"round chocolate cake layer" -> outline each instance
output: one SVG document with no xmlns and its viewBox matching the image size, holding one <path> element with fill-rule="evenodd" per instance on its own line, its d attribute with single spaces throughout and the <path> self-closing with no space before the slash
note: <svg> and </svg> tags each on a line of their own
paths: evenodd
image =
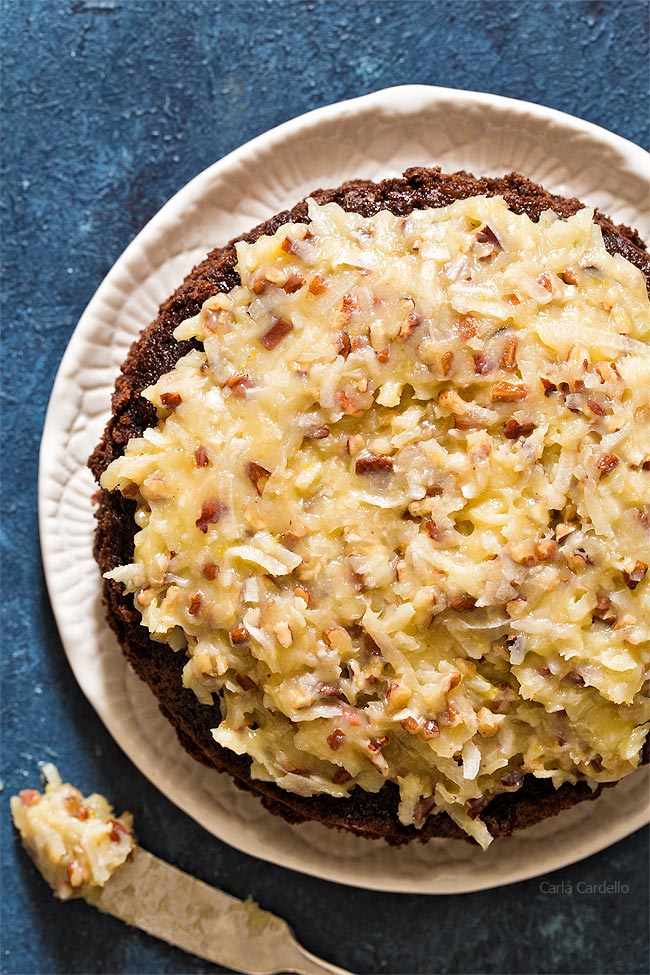
<svg viewBox="0 0 650 975">
<path fill-rule="evenodd" d="M 311 820 L 369 837 L 381 837 L 393 844 L 436 837 L 470 838 L 445 814 L 429 817 L 422 829 L 402 825 L 397 818 L 398 788 L 390 781 L 375 795 L 356 788 L 349 798 L 339 799 L 325 795 L 304 798 L 249 776 L 250 759 L 225 749 L 215 742 L 211 731 L 220 721 L 218 706 L 201 705 L 194 693 L 181 685 L 185 656 L 151 640 L 132 599 L 118 582 L 104 581 L 107 618 L 133 668 L 156 694 L 162 711 L 175 728 L 182 745 L 196 760 L 230 774 L 238 786 L 256 793 L 269 810 L 293 823 Z M 98 480 L 111 462 L 123 453 L 127 442 L 158 422 L 155 408 L 140 395 L 194 346 L 191 342 L 176 342 L 172 332 L 182 321 L 197 314 L 205 300 L 219 291 L 227 292 L 239 283 L 234 240 L 225 246 L 214 250 L 192 271 L 131 348 L 115 386 L 112 417 L 88 464 Z M 566 218 L 584 206 L 580 201 L 552 195 L 516 172 L 500 178 L 478 178 L 466 173 L 444 174 L 438 169 L 412 168 L 403 177 L 376 183 L 356 179 L 336 189 L 316 191 L 310 195 L 320 204 L 335 202 L 345 209 L 369 217 L 384 208 L 400 216 L 419 209 L 447 206 L 454 201 L 480 195 L 502 195 L 512 212 L 527 214 L 534 222 L 548 208 Z M 578 802 L 596 797 L 600 790 L 592 791 L 586 782 L 554 788 L 550 780 L 527 776 L 517 793 L 505 793 L 492 800 L 480 814 L 492 835 L 509 835 L 516 829 L 526 827 Z M 99 491 L 94 553 L 102 573 L 133 560 L 135 503 L 116 492 Z M 620 255 L 642 270 L 650 291 L 650 260 L 639 234 L 595 211 L 595 219 L 602 229 L 606 250 Z M 291 210 L 280 213 L 239 239 L 251 242 L 289 222 L 305 222 L 308 213 L 304 200 Z"/>
</svg>

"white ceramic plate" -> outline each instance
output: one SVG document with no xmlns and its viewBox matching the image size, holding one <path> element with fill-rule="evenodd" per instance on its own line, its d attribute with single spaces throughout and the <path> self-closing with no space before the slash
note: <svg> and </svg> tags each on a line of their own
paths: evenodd
<svg viewBox="0 0 650 975">
<path fill-rule="evenodd" d="M 486 853 L 462 842 L 433 841 L 396 850 L 379 843 L 329 831 L 316 823 L 293 827 L 264 811 L 256 799 L 237 790 L 227 778 L 192 761 L 178 744 L 171 726 L 161 717 L 151 691 L 130 672 L 102 614 L 99 574 L 92 557 L 93 514 L 90 499 L 95 487 L 85 464 L 105 425 L 115 377 L 133 339 L 155 316 L 157 308 L 205 253 L 295 202 L 318 186 L 334 186 L 352 177 L 379 178 L 396 175 L 411 165 L 440 165 L 446 172 L 463 168 L 483 175 L 500 175 L 515 168 L 559 194 L 577 196 L 650 237 L 646 208 L 648 155 L 638 147 L 591 124 L 539 106 L 490 95 L 418 86 L 391 89 L 314 111 L 262 135 L 201 173 L 168 202 L 130 245 L 103 282 L 79 322 L 62 361 L 50 401 L 40 456 L 40 528 L 47 583 L 64 647 L 77 680 L 116 741 L 136 765 L 168 797 L 216 836 L 247 853 L 312 875 L 362 887 L 407 892 L 454 893 L 493 887 L 545 873 L 602 849 L 648 822 L 648 770 L 641 770 L 593 803 L 584 803 L 507 841 L 496 841 Z"/>
</svg>

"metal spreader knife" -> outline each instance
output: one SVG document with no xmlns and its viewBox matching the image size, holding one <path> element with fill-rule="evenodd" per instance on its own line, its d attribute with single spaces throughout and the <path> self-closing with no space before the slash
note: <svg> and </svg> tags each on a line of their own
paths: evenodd
<svg viewBox="0 0 650 975">
<path fill-rule="evenodd" d="M 84 897 L 87 902 L 103 911 L 193 954 L 246 975 L 268 975 L 287 972 L 303 975 L 350 975 L 342 969 L 318 959 L 299 945 L 286 922 L 275 915 L 260 908 L 252 901 L 243 901 L 207 884 L 161 860 L 140 847 L 136 847 L 132 860 L 121 867 L 102 888 L 92 888 Z"/>
<path fill-rule="evenodd" d="M 44 765 L 45 793 L 26 788 L 11 799 L 11 813 L 24 845 L 42 875 L 61 899 L 84 898 L 87 903 L 187 952 L 246 975 L 272 975 L 276 973 L 297 973 L 301 975 L 351 975 L 346 971 L 317 958 L 299 945 L 285 921 L 248 900 L 243 901 L 211 886 L 157 858 L 136 843 L 133 833 L 133 818 L 128 812 L 116 817 L 106 798 L 95 793 L 85 798 L 77 788 L 62 781 L 54 765 Z"/>
</svg>

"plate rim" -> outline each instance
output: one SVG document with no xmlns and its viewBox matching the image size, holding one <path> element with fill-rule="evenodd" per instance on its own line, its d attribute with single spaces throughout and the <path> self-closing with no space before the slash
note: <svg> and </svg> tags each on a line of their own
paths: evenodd
<svg viewBox="0 0 650 975">
<path fill-rule="evenodd" d="M 484 92 L 424 85 L 398 85 L 320 107 L 283 122 L 236 148 L 195 175 L 167 200 L 132 239 L 109 270 L 90 299 L 69 339 L 57 370 L 46 412 L 39 452 L 38 491 L 38 521 L 41 551 L 48 594 L 65 654 L 76 681 L 109 733 L 130 761 L 170 800 L 221 841 L 248 853 L 230 837 L 224 839 L 178 800 L 162 789 L 126 743 L 121 724 L 92 696 L 92 688 L 78 663 L 69 651 L 64 634 L 66 628 L 55 587 L 51 533 L 48 523 L 46 490 L 50 480 L 50 457 L 56 454 L 52 447 L 63 431 L 61 417 L 56 415 L 57 400 L 75 357 L 74 342 L 83 340 L 84 332 L 90 328 L 94 309 L 103 299 L 132 258 L 158 231 L 159 225 L 187 199 L 191 199 L 221 171 L 225 172 L 263 148 L 265 152 L 273 151 L 289 136 L 304 128 L 316 128 L 342 115 L 361 109 L 366 112 L 391 108 L 401 114 L 413 114 L 413 101 L 428 103 L 443 98 L 456 103 L 460 112 L 476 105 L 485 105 L 505 111 L 516 111 L 552 123 L 560 123 L 568 128 L 609 144 L 634 171 L 650 161 L 650 153 L 634 143 L 593 123 L 543 105 Z M 270 851 L 269 855 L 254 853 L 256 857 L 318 878 L 363 888 L 397 892 L 437 894 L 461 893 L 493 888 L 494 884 L 482 877 L 474 884 L 456 889 L 433 890 L 412 886 L 394 886 L 373 876 L 365 877 L 362 882 L 337 875 L 336 870 L 278 861 Z M 576 855 L 575 851 L 548 867 L 532 862 L 511 877 L 500 877 L 497 886 L 519 882 L 570 865 L 606 848 L 645 825 L 650 819 L 650 811 L 640 809 L 634 817 L 619 826 L 611 838 Z M 120 370 L 113 369 L 113 382 Z"/>
</svg>

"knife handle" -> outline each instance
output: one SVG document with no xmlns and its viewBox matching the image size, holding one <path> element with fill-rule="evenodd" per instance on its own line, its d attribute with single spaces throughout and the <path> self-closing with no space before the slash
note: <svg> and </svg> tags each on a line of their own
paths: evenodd
<svg viewBox="0 0 650 975">
<path fill-rule="evenodd" d="M 283 961 L 283 967 L 273 969 L 267 975 L 280 975 L 280 973 L 295 973 L 295 975 L 354 975 L 348 970 L 342 969 L 324 961 L 306 950 L 290 935 L 289 949 Z"/>
</svg>

